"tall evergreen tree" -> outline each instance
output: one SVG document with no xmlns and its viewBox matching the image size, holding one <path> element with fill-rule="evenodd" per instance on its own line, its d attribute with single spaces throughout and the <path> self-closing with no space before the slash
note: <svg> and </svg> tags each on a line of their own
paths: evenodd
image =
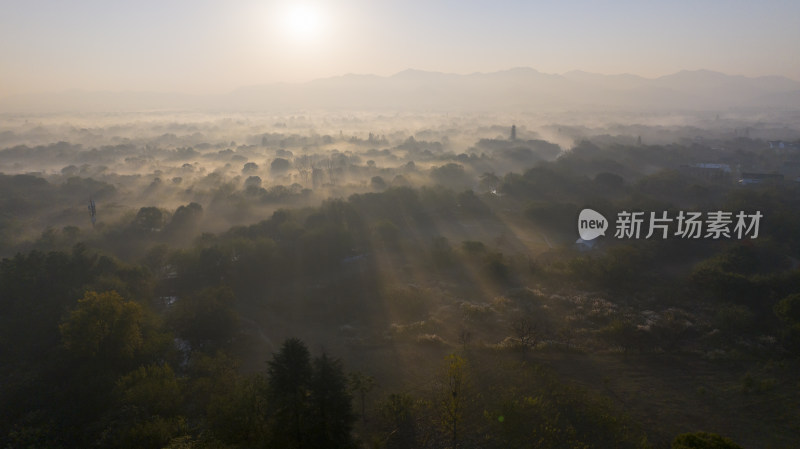
<svg viewBox="0 0 800 449">
<path fill-rule="evenodd" d="M 301 340 L 293 338 L 285 341 L 280 350 L 269 363 L 269 371 L 268 390 L 273 410 L 271 432 L 274 447 L 279 447 L 289 449 L 298 449 L 311 446 L 307 444 L 307 433 L 308 427 L 307 418 L 309 387 L 312 375 L 312 370 L 309 351 Z"/>
<path fill-rule="evenodd" d="M 351 434 L 355 418 L 352 406 L 352 398 L 348 391 L 348 382 L 340 361 L 329 357 L 325 354 L 314 359 L 312 364 L 308 349 L 300 339 L 287 339 L 269 364 L 268 391 L 272 413 L 270 419 L 271 447 L 292 449 L 311 448 L 339 449 L 356 447 Z"/>
<path fill-rule="evenodd" d="M 313 447 L 335 449 L 356 447 L 351 435 L 355 417 L 352 408 L 352 400 L 347 387 L 347 378 L 343 370 L 341 362 L 337 359 L 329 358 L 325 353 L 314 359 L 314 369 L 310 386 L 310 402 L 311 434 Z"/>
</svg>

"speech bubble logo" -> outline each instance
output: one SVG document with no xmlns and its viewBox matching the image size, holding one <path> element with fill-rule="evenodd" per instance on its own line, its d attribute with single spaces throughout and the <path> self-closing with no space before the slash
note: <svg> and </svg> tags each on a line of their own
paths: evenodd
<svg viewBox="0 0 800 449">
<path fill-rule="evenodd" d="M 608 220 L 603 215 L 596 211 L 587 208 L 581 211 L 578 218 L 578 232 L 581 238 L 586 241 L 590 241 L 602 235 L 604 236 L 605 232 L 608 228 Z"/>
</svg>

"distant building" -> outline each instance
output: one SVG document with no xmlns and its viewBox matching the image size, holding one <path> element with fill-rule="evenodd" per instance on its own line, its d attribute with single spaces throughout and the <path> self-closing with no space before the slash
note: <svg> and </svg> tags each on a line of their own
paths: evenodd
<svg viewBox="0 0 800 449">
<path fill-rule="evenodd" d="M 593 250 L 596 244 L 596 240 L 594 240 L 588 241 L 581 238 L 578 238 L 575 243 L 575 247 L 577 250 L 582 252 L 587 251 Z"/>
<path fill-rule="evenodd" d="M 769 147 L 770 149 L 793 150 L 800 150 L 800 144 L 796 143 L 790 143 L 778 140 L 774 141 L 768 141 Z"/>
<path fill-rule="evenodd" d="M 728 164 L 712 163 L 698 163 L 689 165 L 692 167 L 704 169 L 710 169 L 721 170 L 727 173 L 731 173 L 731 169 Z"/>
<path fill-rule="evenodd" d="M 785 148 L 785 142 L 781 141 L 768 141 L 769 147 L 771 149 L 781 149 Z"/>
<path fill-rule="evenodd" d="M 775 183 L 782 182 L 784 178 L 783 174 L 775 173 L 753 173 L 743 172 L 738 182 L 742 185 L 746 185 L 768 183 Z"/>
<path fill-rule="evenodd" d="M 728 164 L 714 163 L 692 163 L 694 164 L 683 165 L 680 167 L 683 172 L 689 175 L 714 180 L 719 180 L 728 178 L 732 172 L 731 168 Z"/>
</svg>

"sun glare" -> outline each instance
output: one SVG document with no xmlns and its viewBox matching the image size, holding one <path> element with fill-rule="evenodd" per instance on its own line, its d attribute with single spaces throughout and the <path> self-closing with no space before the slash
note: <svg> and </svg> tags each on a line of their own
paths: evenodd
<svg viewBox="0 0 800 449">
<path fill-rule="evenodd" d="M 283 17 L 283 24 L 285 33 L 290 37 L 299 41 L 307 41 L 312 40 L 320 35 L 324 24 L 322 14 L 319 8 L 310 4 L 291 4 L 285 11 Z"/>
</svg>

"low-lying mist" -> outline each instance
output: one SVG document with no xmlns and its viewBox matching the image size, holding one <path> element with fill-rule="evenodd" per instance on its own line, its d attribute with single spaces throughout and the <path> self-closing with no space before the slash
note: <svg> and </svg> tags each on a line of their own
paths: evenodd
<svg viewBox="0 0 800 449">
<path fill-rule="evenodd" d="M 602 145 L 701 145 L 722 150 L 733 142 L 741 149 L 757 148 L 759 140 L 800 138 L 800 118 L 789 114 L 720 112 L 648 115 L 579 113 L 529 114 L 339 113 L 313 113 L 292 115 L 152 112 L 148 113 L 6 116 L 0 128 L 0 171 L 8 188 L 23 193 L 6 199 L 20 203 L 4 210 L 20 212 L 3 216 L 2 254 L 50 229 L 92 227 L 86 206 L 90 199 L 96 202 L 98 230 L 111 223 L 131 221 L 142 207 L 154 207 L 161 210 L 165 224 L 180 206 L 196 203 L 204 209 L 198 231 L 219 232 L 234 225 L 258 222 L 282 207 L 316 205 L 328 198 L 346 198 L 352 194 L 384 190 L 391 187 L 440 185 L 458 191 L 493 192 L 498 178 L 512 171 L 519 172 L 538 163 L 555 160 L 586 140 Z M 632 174 L 645 174 L 656 169 L 643 163 Z M 57 208 L 39 194 L 59 197 Z M 29 185 L 9 178 L 16 175 L 27 175 Z"/>
</svg>

